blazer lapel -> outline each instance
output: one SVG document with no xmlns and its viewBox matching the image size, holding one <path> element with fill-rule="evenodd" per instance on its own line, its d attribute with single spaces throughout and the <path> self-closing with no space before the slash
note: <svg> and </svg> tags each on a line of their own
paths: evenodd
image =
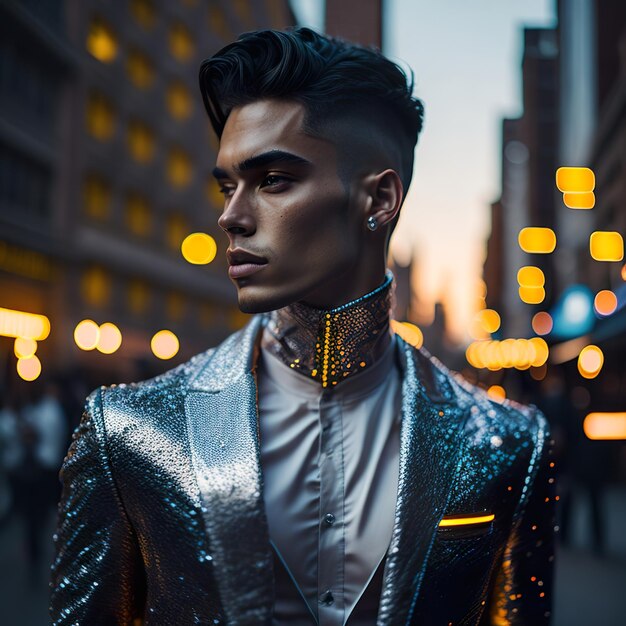
<svg viewBox="0 0 626 626">
<path fill-rule="evenodd" d="M 431 548 L 435 538 L 438 524 L 446 509 L 452 484 L 460 468 L 461 435 L 464 419 L 464 410 L 456 404 L 450 383 L 421 352 L 412 347 L 398 336 L 403 371 L 402 400 L 402 417 L 399 479 L 395 519 L 389 551 L 385 565 L 377 626 L 403 626 L 410 623 Z"/>
<path fill-rule="evenodd" d="M 253 368 L 256 340 L 261 328 L 262 316 L 255 316 L 243 330 L 231 336 L 220 345 L 206 364 L 190 382 L 185 403 L 193 465 L 201 496 L 203 517 L 209 540 L 209 553 L 200 558 L 212 562 L 226 621 L 232 625 L 271 624 L 274 590 L 273 559 L 262 494 L 256 387 Z"/>
</svg>

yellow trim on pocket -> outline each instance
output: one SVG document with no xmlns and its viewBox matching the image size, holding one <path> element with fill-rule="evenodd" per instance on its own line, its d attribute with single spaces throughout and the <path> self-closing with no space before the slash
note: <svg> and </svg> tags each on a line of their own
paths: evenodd
<svg viewBox="0 0 626 626">
<path fill-rule="evenodd" d="M 444 518 L 439 522 L 439 527 L 446 527 L 464 525 L 471 525 L 489 522 L 495 518 L 495 514 L 480 514 L 478 515 L 473 515 Z"/>
</svg>

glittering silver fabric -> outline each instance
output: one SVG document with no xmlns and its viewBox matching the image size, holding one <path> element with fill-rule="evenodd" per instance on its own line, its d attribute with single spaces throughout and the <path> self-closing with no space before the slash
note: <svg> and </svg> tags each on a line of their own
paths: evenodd
<svg viewBox="0 0 626 626">
<path fill-rule="evenodd" d="M 393 274 L 388 269 L 383 284 L 369 293 L 339 307 L 327 310 L 314 308 L 299 301 L 269 313 L 266 332 L 262 346 L 296 371 L 319 381 L 323 387 L 332 387 L 372 365 L 388 345 L 389 325 L 393 294 Z"/>
<path fill-rule="evenodd" d="M 260 466 L 255 363 L 263 316 L 255 316 L 247 326 L 218 346 L 163 375 L 145 382 L 98 389 L 91 394 L 60 474 L 64 488 L 59 506 L 51 580 L 50 616 L 54 625 L 146 624 L 152 626 L 227 624 L 235 626 L 272 624 L 274 565 L 263 501 L 263 477 Z M 424 625 L 548 625 L 552 596 L 554 473 L 547 422 L 538 410 L 505 402 L 499 405 L 446 370 L 436 359 L 400 340 L 403 372 L 400 471 L 393 533 L 384 568 L 377 626 Z M 440 527 L 443 516 L 493 513 L 494 520 L 478 525 Z"/>
</svg>

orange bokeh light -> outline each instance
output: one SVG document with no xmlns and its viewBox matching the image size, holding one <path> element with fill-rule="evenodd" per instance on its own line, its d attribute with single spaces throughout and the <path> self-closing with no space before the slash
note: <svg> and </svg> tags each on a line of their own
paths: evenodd
<svg viewBox="0 0 626 626">
<path fill-rule="evenodd" d="M 612 314 L 617 308 L 617 303 L 618 305 L 616 294 L 609 290 L 602 290 L 596 294 L 594 301 L 595 310 L 601 315 L 607 316 Z"/>
<path fill-rule="evenodd" d="M 506 391 L 502 386 L 498 385 L 492 385 L 487 391 L 488 396 L 492 399 L 499 402 L 503 401 L 506 397 Z"/>
<path fill-rule="evenodd" d="M 532 327 L 534 332 L 538 335 L 545 335 L 549 334 L 552 330 L 553 326 L 553 321 L 551 315 L 544 311 L 542 311 L 535 314 L 532 319 Z"/>
<path fill-rule="evenodd" d="M 593 412 L 587 415 L 584 420 L 583 427 L 585 434 L 589 439 L 598 440 L 605 440 L 626 439 L 626 412 L 606 413 Z"/>
</svg>

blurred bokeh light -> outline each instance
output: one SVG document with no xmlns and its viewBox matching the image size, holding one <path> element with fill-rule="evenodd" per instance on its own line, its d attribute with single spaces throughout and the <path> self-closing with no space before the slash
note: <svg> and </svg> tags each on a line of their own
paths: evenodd
<svg viewBox="0 0 626 626">
<path fill-rule="evenodd" d="M 100 328 L 93 320 L 85 319 L 78 323 L 74 331 L 74 339 L 77 346 L 82 350 L 88 351 L 93 350 L 97 347 L 100 337 Z"/>
<path fill-rule="evenodd" d="M 190 263 L 199 265 L 211 263 L 214 260 L 217 253 L 217 245 L 214 238 L 206 233 L 197 232 L 189 235 L 183 240 L 181 247 L 181 252 L 186 261 Z"/>
<path fill-rule="evenodd" d="M 179 341 L 176 335 L 169 330 L 165 329 L 157 332 L 151 339 L 151 347 L 152 351 L 159 359 L 166 360 L 170 359 L 176 355 L 179 349 Z"/>
<path fill-rule="evenodd" d="M 553 252 L 556 246 L 556 236 L 553 230 L 549 228 L 539 227 L 526 227 L 521 230 L 518 237 L 518 242 L 522 250 L 528 253 L 534 253 L 547 254 Z"/>
<path fill-rule="evenodd" d="M 624 248 L 622 235 L 614 231 L 596 231 L 591 234 L 589 242 L 590 252 L 593 259 L 597 261 L 621 261 L 624 256 Z"/>
</svg>

